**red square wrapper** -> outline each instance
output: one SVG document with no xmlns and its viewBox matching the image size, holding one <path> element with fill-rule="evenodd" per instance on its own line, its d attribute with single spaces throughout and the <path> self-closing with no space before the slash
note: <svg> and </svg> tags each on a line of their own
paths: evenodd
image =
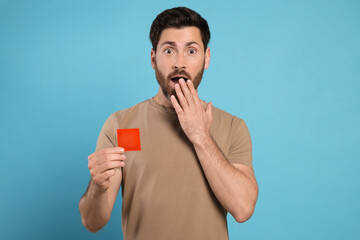
<svg viewBox="0 0 360 240">
<path fill-rule="evenodd" d="M 121 147 L 125 149 L 125 151 L 141 151 L 140 138 L 139 128 L 135 128 L 133 129 L 117 129 L 117 135 L 118 143 L 118 147 Z"/>
</svg>

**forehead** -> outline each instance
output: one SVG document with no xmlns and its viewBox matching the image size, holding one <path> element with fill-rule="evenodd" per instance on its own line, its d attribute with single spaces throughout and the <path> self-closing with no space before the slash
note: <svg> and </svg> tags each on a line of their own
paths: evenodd
<svg viewBox="0 0 360 240">
<path fill-rule="evenodd" d="M 162 47 L 161 46 L 162 44 L 166 42 L 173 42 L 180 46 L 190 42 L 194 42 L 200 45 L 200 47 L 204 47 L 203 46 L 200 30 L 196 27 L 185 27 L 181 28 L 167 28 L 163 30 L 160 36 L 158 46 Z"/>
</svg>

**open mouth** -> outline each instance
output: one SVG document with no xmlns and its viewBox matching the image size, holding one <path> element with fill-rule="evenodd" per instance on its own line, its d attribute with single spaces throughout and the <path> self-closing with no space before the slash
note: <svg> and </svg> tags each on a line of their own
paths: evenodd
<svg viewBox="0 0 360 240">
<path fill-rule="evenodd" d="M 185 77 L 180 76 L 182 77 L 172 77 L 171 80 L 172 82 L 177 83 L 178 83 L 181 78 L 182 78 L 186 81 L 185 82 L 189 79 Z"/>
</svg>

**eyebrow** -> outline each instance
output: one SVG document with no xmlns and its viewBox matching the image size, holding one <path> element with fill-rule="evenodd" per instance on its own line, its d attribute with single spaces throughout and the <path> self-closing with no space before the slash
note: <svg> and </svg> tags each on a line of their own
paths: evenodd
<svg viewBox="0 0 360 240">
<path fill-rule="evenodd" d="M 162 46 L 167 45 L 176 46 L 175 42 L 169 41 L 165 41 L 165 42 L 160 45 Z"/>
<path fill-rule="evenodd" d="M 191 46 L 189 45 L 195 44 L 200 46 L 200 44 L 195 41 L 190 42 L 186 43 L 186 46 Z"/>
<path fill-rule="evenodd" d="M 176 46 L 176 43 L 172 41 L 165 41 L 165 42 L 161 44 L 161 47 L 167 44 L 172 46 Z M 189 45 L 195 44 L 199 46 L 201 45 L 195 41 L 190 41 L 192 42 L 188 42 L 187 41 L 186 46 L 191 46 Z"/>
</svg>

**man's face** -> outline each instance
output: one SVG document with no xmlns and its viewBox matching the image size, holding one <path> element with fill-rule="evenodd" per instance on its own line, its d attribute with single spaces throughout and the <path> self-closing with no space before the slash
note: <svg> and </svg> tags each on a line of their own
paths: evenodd
<svg viewBox="0 0 360 240">
<path fill-rule="evenodd" d="M 155 71 L 157 80 L 165 96 L 169 99 L 172 94 L 176 96 L 175 89 L 175 85 L 180 78 L 191 79 L 196 89 L 197 88 L 202 78 L 204 69 L 208 69 L 210 57 L 210 50 L 208 47 L 205 52 L 201 37 L 200 30 L 196 27 L 184 27 L 180 29 L 174 28 L 168 28 L 162 31 L 157 48 L 156 53 L 153 49 L 151 52 L 151 60 L 152 66 Z"/>
</svg>

